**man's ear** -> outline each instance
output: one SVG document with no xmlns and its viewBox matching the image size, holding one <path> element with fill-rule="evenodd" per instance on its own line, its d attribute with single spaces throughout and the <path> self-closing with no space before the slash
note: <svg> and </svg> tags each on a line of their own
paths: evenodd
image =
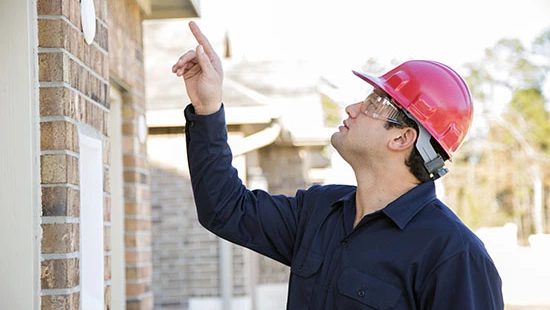
<svg viewBox="0 0 550 310">
<path fill-rule="evenodd" d="M 405 150 L 413 146 L 417 138 L 417 132 L 411 127 L 404 127 L 406 128 L 399 129 L 395 131 L 395 135 L 393 139 L 389 141 L 388 146 L 391 150 L 398 151 Z"/>
</svg>

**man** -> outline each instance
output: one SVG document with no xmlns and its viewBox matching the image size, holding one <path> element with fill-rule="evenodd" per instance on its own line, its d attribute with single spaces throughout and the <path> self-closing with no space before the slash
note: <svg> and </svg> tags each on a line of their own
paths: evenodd
<svg viewBox="0 0 550 310">
<path fill-rule="evenodd" d="M 482 243 L 435 195 L 434 180 L 446 173 L 444 161 L 451 158 L 464 139 L 472 119 L 472 105 L 468 89 L 461 77 L 445 65 L 429 61 L 408 61 L 379 78 L 353 72 L 374 87 L 374 91 L 363 101 L 346 107 L 348 117 L 331 138 L 332 145 L 353 168 L 358 186 L 337 185 L 314 186 L 306 190 L 298 190 L 294 197 L 270 194 L 259 190 L 251 191 L 244 187 L 231 163 L 232 155 L 228 145 L 221 91 L 223 76 L 221 61 L 206 38 L 192 21 L 189 27 L 200 45 L 184 54 L 171 69 L 175 74 L 183 77 L 191 103 L 185 110 L 188 157 L 192 184 L 200 223 L 212 232 L 232 242 L 249 248 L 291 267 L 287 309 L 503 309 L 500 277 Z"/>
</svg>

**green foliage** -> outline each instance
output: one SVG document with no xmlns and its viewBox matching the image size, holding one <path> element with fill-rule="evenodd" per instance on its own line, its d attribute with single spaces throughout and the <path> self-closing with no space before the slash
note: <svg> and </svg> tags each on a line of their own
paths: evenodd
<svg viewBox="0 0 550 310">
<path fill-rule="evenodd" d="M 465 64 L 469 73 L 465 78 L 471 90 L 477 110 L 489 126 L 484 135 L 476 136 L 465 143 L 455 158 L 451 173 L 444 179 L 447 199 L 450 205 L 454 205 L 459 216 L 472 227 L 492 225 L 500 225 L 505 222 L 514 222 L 519 225 L 520 239 L 525 238 L 534 231 L 533 203 L 534 205 L 533 175 L 535 171 L 543 178 L 542 182 L 547 191 L 550 189 L 550 115 L 547 102 L 543 95 L 542 88 L 550 70 L 550 29 L 543 32 L 533 43 L 530 49 L 525 48 L 518 39 L 503 39 L 486 51 L 484 58 L 476 62 Z M 493 107 L 507 97 L 506 108 L 502 111 Z M 495 97 L 497 90 L 506 89 L 510 96 Z M 550 213 L 550 206 L 543 206 L 547 213 Z M 549 232 L 550 221 L 545 224 Z"/>
<path fill-rule="evenodd" d="M 527 143 L 539 151 L 546 154 L 550 154 L 550 117 L 544 106 L 544 99 L 539 89 L 519 89 L 514 92 L 512 100 L 510 103 L 510 108 L 507 116 L 511 123 L 513 124 L 523 132 Z"/>
<path fill-rule="evenodd" d="M 483 101 L 487 99 L 487 94 L 483 87 L 484 83 L 490 79 L 486 71 L 481 68 L 478 64 L 474 63 L 469 63 L 464 66 L 469 71 L 469 75 L 464 78 L 469 86 L 469 87 L 473 97 Z"/>
</svg>

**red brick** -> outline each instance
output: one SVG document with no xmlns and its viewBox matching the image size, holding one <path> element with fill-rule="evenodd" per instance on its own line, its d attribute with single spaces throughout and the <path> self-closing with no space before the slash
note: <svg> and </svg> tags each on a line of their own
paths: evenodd
<svg viewBox="0 0 550 310">
<path fill-rule="evenodd" d="M 104 251 L 107 252 L 111 251 L 111 227 L 109 226 L 104 226 Z"/>
<path fill-rule="evenodd" d="M 39 81 L 54 82 L 69 82 L 69 60 L 68 55 L 61 52 L 54 53 L 41 53 L 38 55 L 39 67 Z"/>
<path fill-rule="evenodd" d="M 42 187 L 42 216 L 60 216 L 79 217 L 80 199 L 80 192 L 72 188 L 63 186 L 57 186 L 53 187 Z"/>
<path fill-rule="evenodd" d="M 110 310 L 111 308 L 111 285 L 109 285 L 105 287 L 105 291 L 104 295 L 105 299 L 105 310 Z"/>
<path fill-rule="evenodd" d="M 133 249 L 129 249 L 125 251 L 125 256 L 126 264 L 128 265 L 137 264 L 150 263 L 152 260 L 152 252 L 150 251 L 142 251 Z"/>
<path fill-rule="evenodd" d="M 152 275 L 152 266 L 148 265 L 150 266 L 131 266 L 126 268 L 126 280 L 138 280 L 149 279 Z"/>
<path fill-rule="evenodd" d="M 49 310 L 72 309 L 80 309 L 80 296 L 79 292 L 77 292 L 67 295 L 43 295 L 41 298 L 41 310 Z"/>
<path fill-rule="evenodd" d="M 40 136 L 41 140 L 41 150 L 69 150 L 74 152 L 78 152 L 78 133 L 77 129 L 75 125 L 69 122 L 63 121 L 56 121 L 54 122 L 43 122 L 40 124 L 41 130 Z"/>
<path fill-rule="evenodd" d="M 63 223 L 61 224 L 42 224 L 42 253 L 71 253 L 79 250 L 79 224 Z"/>
<path fill-rule="evenodd" d="M 104 214 L 103 212 L 104 218 L 104 222 L 111 222 L 111 199 L 109 196 L 105 196 L 104 199 L 104 205 L 103 203 L 104 209 Z"/>
<path fill-rule="evenodd" d="M 37 0 L 37 14 L 40 15 L 61 15 L 62 13 L 62 0 Z"/>
<path fill-rule="evenodd" d="M 45 260 L 41 262 L 41 285 L 42 289 L 58 289 L 75 287 L 79 285 L 79 268 L 78 259 L 73 258 L 71 259 L 59 259 Z"/>
<path fill-rule="evenodd" d="M 104 258 L 104 279 L 105 281 L 109 281 L 111 278 L 111 256 L 109 255 L 105 255 Z"/>
<path fill-rule="evenodd" d="M 64 154 L 55 154 L 51 155 L 41 155 L 41 180 L 42 184 L 70 183 L 75 185 L 79 183 L 78 166 L 78 160 L 72 156 Z"/>
<path fill-rule="evenodd" d="M 150 231 L 151 229 L 151 220 L 147 219 L 131 218 L 126 218 L 125 221 L 125 229 L 128 231 Z"/>
<path fill-rule="evenodd" d="M 50 48 L 64 48 L 66 43 L 67 35 L 67 25 L 65 21 L 58 19 L 38 19 L 38 37 L 39 47 Z"/>
<path fill-rule="evenodd" d="M 147 285 L 144 283 L 127 283 L 126 286 L 126 293 L 127 297 L 136 297 L 141 295 L 145 293 L 146 291 Z"/>
</svg>

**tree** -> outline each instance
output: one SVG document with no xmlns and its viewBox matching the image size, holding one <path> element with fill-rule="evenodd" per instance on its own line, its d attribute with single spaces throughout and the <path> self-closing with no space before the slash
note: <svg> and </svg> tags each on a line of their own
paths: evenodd
<svg viewBox="0 0 550 310">
<path fill-rule="evenodd" d="M 543 32 L 533 43 L 530 49 L 526 49 L 518 39 L 503 39 L 486 51 L 485 56 L 480 61 L 467 64 L 466 68 L 469 72 L 466 78 L 471 90 L 476 107 L 476 124 L 482 124 L 486 126 L 477 126 L 455 161 L 454 168 L 459 172 L 445 184 L 458 205 L 457 212 L 474 227 L 483 225 L 500 224 L 504 221 L 513 220 L 519 225 L 520 239 L 524 239 L 532 233 L 540 233 L 545 225 L 543 216 L 545 209 L 542 198 L 543 192 L 550 190 L 549 170 L 550 146 L 550 118 L 547 105 L 548 99 L 544 97 L 543 90 L 547 84 L 550 65 L 550 29 Z M 470 182 L 459 182 L 459 178 L 466 178 Z"/>
</svg>

